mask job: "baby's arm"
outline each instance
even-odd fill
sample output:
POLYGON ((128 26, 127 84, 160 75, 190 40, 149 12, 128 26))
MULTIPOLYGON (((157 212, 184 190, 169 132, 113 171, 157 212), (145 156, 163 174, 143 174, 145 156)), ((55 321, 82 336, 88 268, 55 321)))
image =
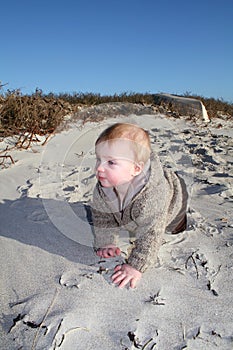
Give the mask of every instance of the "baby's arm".
POLYGON ((94 189, 93 200, 91 207, 94 232, 94 248, 98 256, 106 258, 111 257, 116 255, 120 255, 120 251, 117 247, 117 240, 119 232, 119 225, 116 221, 113 214, 107 206, 107 205, 103 199, 100 195, 99 191, 98 186, 94 189))
POLYGON ((148 268, 156 262, 158 254, 159 249, 162 243, 163 236, 165 231, 165 224, 161 218, 160 224, 158 226, 154 227, 149 224, 142 227, 137 228, 139 238, 136 239, 134 243, 134 247, 131 252, 127 260, 128 264, 130 265, 139 271, 143 273, 148 268))
POLYGON ((119 248, 112 244, 110 244, 103 247, 97 249, 96 253, 99 257, 104 258, 109 258, 113 257, 118 256, 121 254, 121 250, 119 248))

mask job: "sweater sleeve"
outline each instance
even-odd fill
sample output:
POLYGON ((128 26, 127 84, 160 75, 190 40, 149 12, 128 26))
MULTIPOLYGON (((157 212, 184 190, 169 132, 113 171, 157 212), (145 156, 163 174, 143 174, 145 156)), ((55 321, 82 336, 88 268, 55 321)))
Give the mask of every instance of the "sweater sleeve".
POLYGON ((140 271, 143 272, 151 265, 155 263, 157 259, 159 249, 162 243, 163 237, 166 229, 168 216, 168 210, 172 196, 172 192, 168 183, 167 184, 164 177, 153 187, 149 187, 135 202, 131 211, 131 215, 136 225, 135 235, 136 237, 133 248, 128 258, 128 262, 131 266, 140 271))
POLYGON ((162 243, 163 236, 166 228, 166 210, 164 209, 157 213, 156 219, 152 217, 148 216, 148 222, 143 224, 143 225, 139 223, 136 230, 136 239, 134 243, 134 247, 131 252, 128 259, 128 264, 136 269, 141 272, 143 272, 150 266, 156 262, 158 254, 159 249, 162 243))
POLYGON ((93 197, 93 201, 91 207, 92 213, 92 217, 94 229, 94 249, 98 249, 107 245, 112 244, 116 245, 119 231, 119 226, 114 216, 106 204, 101 196, 97 186, 94 191, 93 197))

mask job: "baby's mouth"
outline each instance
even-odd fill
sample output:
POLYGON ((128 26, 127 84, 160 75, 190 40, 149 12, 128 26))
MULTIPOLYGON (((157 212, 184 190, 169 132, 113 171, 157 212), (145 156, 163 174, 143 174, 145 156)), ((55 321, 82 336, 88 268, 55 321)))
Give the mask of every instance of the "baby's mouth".
POLYGON ((101 181, 107 180, 103 177, 101 176, 100 176, 98 176, 98 180, 101 181))

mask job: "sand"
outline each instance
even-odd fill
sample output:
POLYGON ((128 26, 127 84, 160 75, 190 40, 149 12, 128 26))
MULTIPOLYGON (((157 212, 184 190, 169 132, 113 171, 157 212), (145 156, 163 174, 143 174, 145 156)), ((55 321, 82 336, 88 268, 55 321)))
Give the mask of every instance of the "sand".
MULTIPOLYGON (((177 119, 158 114, 118 116, 98 122, 81 123, 72 119, 65 129, 54 135, 45 146, 36 144, 27 150, 13 150, 11 154, 16 163, 12 165, 9 158, 6 168, 0 171, 0 224, 1 303, 0 348, 6 350, 10 349, 113 350, 141 349, 178 350, 185 349, 194 350, 233 349, 233 305, 232 300, 233 278, 233 166, 232 122, 223 118, 209 122, 181 117, 177 119), (124 261, 124 253, 121 257, 101 260, 94 254, 92 247, 93 236, 85 207, 91 199, 95 180, 93 169, 95 161, 94 142, 100 131, 116 121, 133 122, 149 130, 154 151, 159 152, 162 163, 177 170, 184 178, 190 192, 187 230, 177 235, 165 235, 157 264, 145 272, 139 285, 133 290, 128 288, 120 289, 112 284, 110 278, 115 264, 124 261)), ((12 143, 12 139, 6 138, 0 143, 1 149, 12 143)))

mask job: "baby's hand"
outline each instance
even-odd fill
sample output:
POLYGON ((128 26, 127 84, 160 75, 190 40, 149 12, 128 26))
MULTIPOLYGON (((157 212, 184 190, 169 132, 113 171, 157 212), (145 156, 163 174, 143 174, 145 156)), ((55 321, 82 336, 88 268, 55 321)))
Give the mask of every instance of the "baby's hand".
POLYGON ((99 257, 104 258, 109 258, 113 257, 118 256, 121 254, 121 250, 117 247, 114 245, 108 245, 102 248, 99 248, 96 253, 99 257))
POLYGON ((114 270, 115 272, 112 276, 113 283, 118 284, 119 287, 122 288, 128 284, 129 282, 131 288, 135 288, 137 283, 141 279, 142 275, 142 273, 131 266, 127 264, 122 264, 124 265, 117 265, 114 270))

